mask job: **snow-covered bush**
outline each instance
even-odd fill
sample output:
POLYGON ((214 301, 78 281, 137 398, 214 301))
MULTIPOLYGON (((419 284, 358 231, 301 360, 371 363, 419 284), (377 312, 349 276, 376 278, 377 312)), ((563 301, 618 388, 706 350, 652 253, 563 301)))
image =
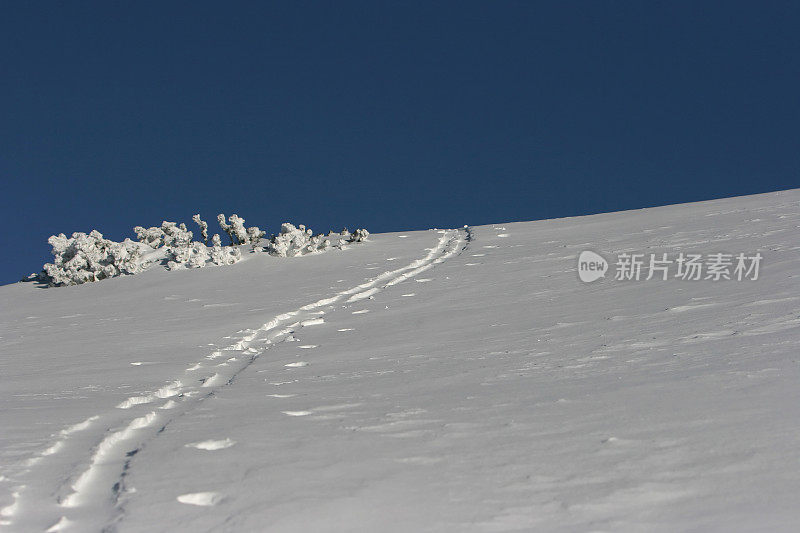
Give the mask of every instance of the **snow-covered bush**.
POLYGON ((341 238, 337 240, 337 241, 333 246, 338 249, 343 249, 347 248, 347 245, 353 243, 360 243, 366 241, 370 233, 365 229, 357 229, 351 234, 345 227, 340 233, 341 238))
POLYGON ((331 248, 331 244, 330 240, 326 239, 324 235, 321 234, 313 236, 309 239, 309 243, 306 247, 306 253, 319 252, 325 251, 331 248))
POLYGON ((339 234, 341 238, 332 246, 333 233, 315 235, 303 225, 295 226, 289 223, 284 223, 279 234, 270 238, 265 248, 258 246, 265 233, 256 226, 245 228, 244 219, 235 214, 226 219, 224 213, 218 216, 219 225, 230 237, 232 246, 222 246, 220 235, 214 234, 209 243, 207 223, 197 214, 191 218, 199 226, 203 243, 192 241, 193 233, 182 223, 164 221, 160 227, 145 228, 141 226, 134 227, 139 243, 126 238, 123 242, 115 242, 104 238, 98 231, 75 233, 69 239, 63 234, 51 236, 48 241, 53 249, 54 261, 44 265, 42 274, 29 276, 29 280, 37 279, 53 286, 80 284, 116 276, 141 272, 157 261, 170 270, 204 267, 210 263, 217 265, 230 265, 242 259, 241 245, 250 244, 253 252, 265 250, 274 256, 289 257, 321 252, 333 247, 342 248, 349 244, 366 240, 369 234, 366 230, 360 229, 351 234, 346 228, 339 234))
POLYGON ((253 226, 247 229, 248 242, 254 246, 258 244, 261 239, 265 237, 266 232, 262 231, 257 226, 253 226))
POLYGON ((216 265, 229 265, 235 263, 241 259, 241 253, 238 247, 222 247, 220 238, 218 234, 215 234, 212 239, 212 247, 210 253, 211 261, 216 265))
POLYGON ((308 244, 308 236, 304 226, 296 227, 288 222, 281 225, 281 231, 277 236, 273 237, 267 246, 267 250, 270 254, 282 257, 288 257, 294 255, 308 244))
POLYGON ((221 212, 217 217, 218 223, 223 231, 228 234, 232 246, 242 244, 247 240, 246 230, 243 224, 245 219, 242 219, 235 214, 231 215, 229 218, 230 223, 226 223, 226 216, 221 212))
MULTIPOLYGON (((272 255, 283 257, 289 257, 326 251, 333 247, 342 248, 350 242, 360 242, 369 234, 364 230, 359 230, 360 241, 353 241, 340 239, 336 244, 332 244, 332 238, 335 234, 331 233, 327 236, 322 234, 314 235, 312 231, 303 225, 295 226, 289 223, 283 223, 279 234, 271 239, 266 249, 272 255)), ((347 236, 352 237, 348 231, 347 236)))
POLYGON ((54 258, 53 263, 46 263, 43 268, 43 278, 50 286, 73 285, 96 281, 124 274, 134 274, 142 271, 147 266, 141 259, 147 249, 145 245, 126 239, 122 242, 115 242, 104 238, 100 232, 93 230, 88 235, 78 231, 68 238, 63 234, 51 236, 47 241, 51 245, 54 258))
POLYGON ((189 231, 184 223, 178 224, 173 222, 163 221, 161 227, 155 227, 145 228, 137 225, 134 230, 140 242, 147 244, 153 249, 157 249, 164 246, 177 247, 188 247, 192 240, 193 232, 189 231))
POLYGON ((209 248, 200 242, 196 242, 186 247, 177 247, 169 248, 169 258, 167 262, 167 269, 172 270, 187 268, 200 268, 204 267, 210 258, 209 248))
POLYGON ((208 245, 208 224, 200 218, 200 214, 195 214, 192 218, 194 222, 200 226, 201 232, 201 236, 204 244, 208 245))
POLYGON ((349 236, 349 242, 356 243, 363 242, 367 240, 369 233, 366 229, 358 229, 349 236))
POLYGON ((265 236, 265 232, 262 231, 256 226, 245 228, 244 223, 246 220, 233 213, 228 219, 228 223, 226 223, 224 214, 220 213, 217 218, 219 225, 229 236, 232 245, 252 244, 254 245, 265 236))

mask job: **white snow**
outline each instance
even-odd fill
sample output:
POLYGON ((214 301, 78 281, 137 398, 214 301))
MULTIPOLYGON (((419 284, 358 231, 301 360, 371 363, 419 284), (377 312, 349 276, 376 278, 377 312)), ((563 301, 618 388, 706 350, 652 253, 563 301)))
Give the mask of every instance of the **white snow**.
POLYGON ((177 497, 178 502, 191 505, 202 506, 214 506, 221 498, 220 494, 213 492, 202 492, 196 493, 184 494, 177 497))
POLYGON ((213 451, 228 448, 235 445, 235 441, 234 441, 229 438, 218 440, 208 440, 200 442, 186 444, 185 446, 194 448, 202 450, 213 451))
POLYGON ((96 283, 46 290, 29 283, 0 287, 0 523, 5 531, 498 531, 794 531, 800 527, 800 358, 800 189, 762 195, 593 216, 435 231, 369 235, 369 241, 342 253, 301 256, 288 261, 253 253, 227 268, 169 271, 158 269, 96 283), (588 284, 577 279, 577 257, 588 249, 610 258, 619 253, 762 253, 765 262, 757 281, 614 281, 613 276, 588 284))

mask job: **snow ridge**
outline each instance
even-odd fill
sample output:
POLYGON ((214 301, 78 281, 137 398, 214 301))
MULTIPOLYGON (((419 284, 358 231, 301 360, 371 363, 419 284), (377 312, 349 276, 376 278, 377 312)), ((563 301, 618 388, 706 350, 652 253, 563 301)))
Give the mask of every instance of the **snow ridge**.
MULTIPOLYGON (((73 527, 77 530, 105 530, 123 519, 126 490, 125 479, 132 458, 173 420, 192 410, 222 387, 232 384, 237 376, 246 369, 270 346, 284 341, 298 329, 326 324, 323 314, 334 309, 333 304, 345 300, 351 302, 372 297, 382 290, 417 276, 463 251, 472 237, 468 230, 439 230, 440 236, 435 246, 423 257, 395 270, 387 271, 356 286, 276 316, 259 327, 248 331, 229 346, 210 353, 185 370, 180 377, 168 380, 164 386, 149 394, 133 396, 122 402, 111 412, 96 415, 57 434, 57 439, 29 463, 31 467, 63 452, 72 433, 98 427, 108 428, 94 447, 91 455, 79 470, 66 479, 55 480, 59 487, 32 487, 20 486, 12 505, 2 509, 3 524, 27 528, 32 524, 13 524, 20 507, 27 507, 26 494, 35 502, 41 493, 55 494, 58 506, 49 512, 32 513, 26 517, 38 521, 36 529, 60 530, 73 527), (119 423, 121 411, 131 412, 127 422, 119 423), (166 400, 155 410, 151 404, 166 400)), ((204 497, 212 493, 196 493, 203 496, 185 495, 186 504, 211 505, 219 500, 217 495, 204 497)))

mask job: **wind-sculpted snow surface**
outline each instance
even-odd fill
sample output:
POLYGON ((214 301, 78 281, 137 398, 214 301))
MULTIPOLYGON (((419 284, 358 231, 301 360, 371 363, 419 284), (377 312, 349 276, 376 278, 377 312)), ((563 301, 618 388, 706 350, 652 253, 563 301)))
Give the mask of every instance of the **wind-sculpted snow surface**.
POLYGON ((0 312, 0 428, 0 519, 8 531, 477 531, 797 531, 798 525, 800 422, 800 294, 797 289, 800 261, 800 190, 580 218, 370 236, 370 244, 308 260, 274 261, 260 253, 227 269, 152 271, 116 282, 41 292, 25 283, 1 288, 6 305, 0 312), (672 255, 680 253, 763 255, 758 280, 614 279, 615 259, 619 254, 672 255), (610 263, 604 278, 585 283, 578 277, 578 257, 588 249, 610 263))

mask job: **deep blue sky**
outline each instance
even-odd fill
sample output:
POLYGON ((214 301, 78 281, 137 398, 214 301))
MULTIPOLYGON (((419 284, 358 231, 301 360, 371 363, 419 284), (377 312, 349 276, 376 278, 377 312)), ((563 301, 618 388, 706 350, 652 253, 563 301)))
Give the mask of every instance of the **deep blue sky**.
POLYGON ((217 212, 236 213, 273 232, 283 220, 304 223, 318 230, 358 225, 375 232, 560 217, 800 187, 800 6, 798 2, 611 1, 437 2, 110 2, 6 2, 0 18, 0 166, 3 224, 0 284, 39 270, 49 256, 48 235, 95 229, 116 240, 131 236, 133 225, 158 225, 163 219, 188 222, 195 211, 212 220, 217 212))

